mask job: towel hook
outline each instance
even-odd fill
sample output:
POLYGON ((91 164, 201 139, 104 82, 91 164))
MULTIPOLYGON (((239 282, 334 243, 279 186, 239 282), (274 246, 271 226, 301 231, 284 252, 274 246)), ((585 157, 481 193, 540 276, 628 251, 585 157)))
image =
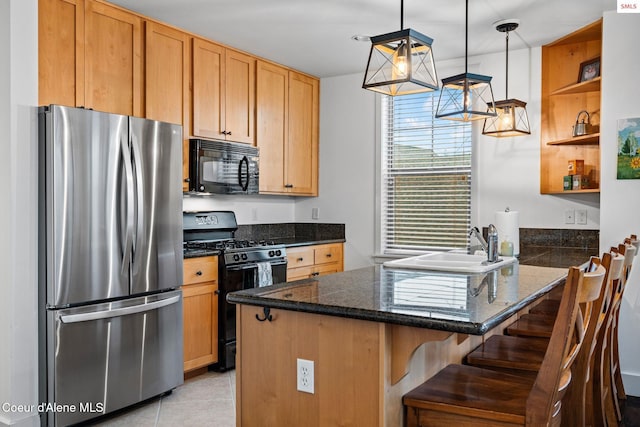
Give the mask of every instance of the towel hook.
POLYGON ((263 307, 263 310, 264 316, 262 319, 257 313, 256 315, 256 319, 261 322, 264 322, 265 320, 272 321, 273 317, 270 313, 270 308, 268 307, 263 307))

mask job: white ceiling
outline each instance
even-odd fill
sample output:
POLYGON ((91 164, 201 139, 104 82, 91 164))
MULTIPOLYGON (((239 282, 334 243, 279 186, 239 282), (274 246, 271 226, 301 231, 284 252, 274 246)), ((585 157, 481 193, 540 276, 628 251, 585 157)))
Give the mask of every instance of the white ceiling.
MULTIPOLYGON (((353 34, 376 35, 400 30, 400 0, 110 0, 115 4, 222 43, 320 77, 364 72, 370 46, 369 42, 351 41, 353 34)), ((471 0, 469 6, 469 55, 504 51, 505 41, 504 34, 497 32, 493 23, 500 20, 515 18, 520 20, 520 28, 511 34, 509 50, 542 45, 600 18, 605 10, 616 10, 616 0, 471 0)), ((436 65, 438 60, 464 57, 464 0, 404 0, 404 27, 413 29, 434 39, 433 48, 436 65)))

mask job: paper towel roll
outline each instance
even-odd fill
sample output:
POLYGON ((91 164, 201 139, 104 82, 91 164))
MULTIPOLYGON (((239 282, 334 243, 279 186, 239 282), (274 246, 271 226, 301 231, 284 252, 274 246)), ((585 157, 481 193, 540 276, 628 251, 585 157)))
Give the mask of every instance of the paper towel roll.
POLYGON ((518 212, 506 210, 507 211, 498 211, 495 215, 495 223, 498 233, 498 248, 500 248, 503 241, 511 241, 513 244, 513 252, 514 256, 519 256, 520 251, 519 244, 519 233, 518 212))

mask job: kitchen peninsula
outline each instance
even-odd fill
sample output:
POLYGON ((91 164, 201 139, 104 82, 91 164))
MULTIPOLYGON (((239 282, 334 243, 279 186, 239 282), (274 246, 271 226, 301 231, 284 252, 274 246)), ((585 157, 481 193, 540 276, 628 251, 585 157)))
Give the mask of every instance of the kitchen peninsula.
POLYGON ((242 291, 228 296, 228 301, 238 304, 237 411, 238 425, 256 426, 287 425, 402 426, 402 395, 427 379, 449 363, 457 363, 488 336, 502 331, 516 315, 564 281, 568 265, 579 265, 589 260, 587 251, 578 250, 572 254, 543 251, 522 256, 519 262, 485 274, 469 275, 427 271, 391 269, 381 266, 369 267, 311 279, 242 291), (314 362, 311 376, 313 394, 297 390, 298 358, 314 362))

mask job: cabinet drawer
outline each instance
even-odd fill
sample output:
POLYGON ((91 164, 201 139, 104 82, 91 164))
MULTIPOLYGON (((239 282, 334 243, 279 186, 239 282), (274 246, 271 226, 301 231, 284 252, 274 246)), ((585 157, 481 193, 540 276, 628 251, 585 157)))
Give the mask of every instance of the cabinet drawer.
POLYGON ((342 256, 341 245, 337 244, 332 244, 330 245, 324 245, 316 247, 314 254, 314 264, 322 264, 335 262, 339 262, 342 256))
POLYGON ((307 267, 293 268, 287 269, 287 282, 303 279, 310 278, 313 271, 312 265, 307 267))
POLYGON ((342 271, 339 261, 334 263, 329 263, 317 266, 313 268, 313 276, 323 275, 337 273, 342 271))
POLYGON ((310 266, 314 264, 314 252, 313 247, 300 247, 296 248, 287 248, 287 257, 288 267, 291 268, 303 267, 310 266))
POLYGON ((206 282, 217 282, 218 276, 218 256, 209 256, 207 257, 190 258, 184 260, 183 269, 183 284, 185 285, 206 282))

